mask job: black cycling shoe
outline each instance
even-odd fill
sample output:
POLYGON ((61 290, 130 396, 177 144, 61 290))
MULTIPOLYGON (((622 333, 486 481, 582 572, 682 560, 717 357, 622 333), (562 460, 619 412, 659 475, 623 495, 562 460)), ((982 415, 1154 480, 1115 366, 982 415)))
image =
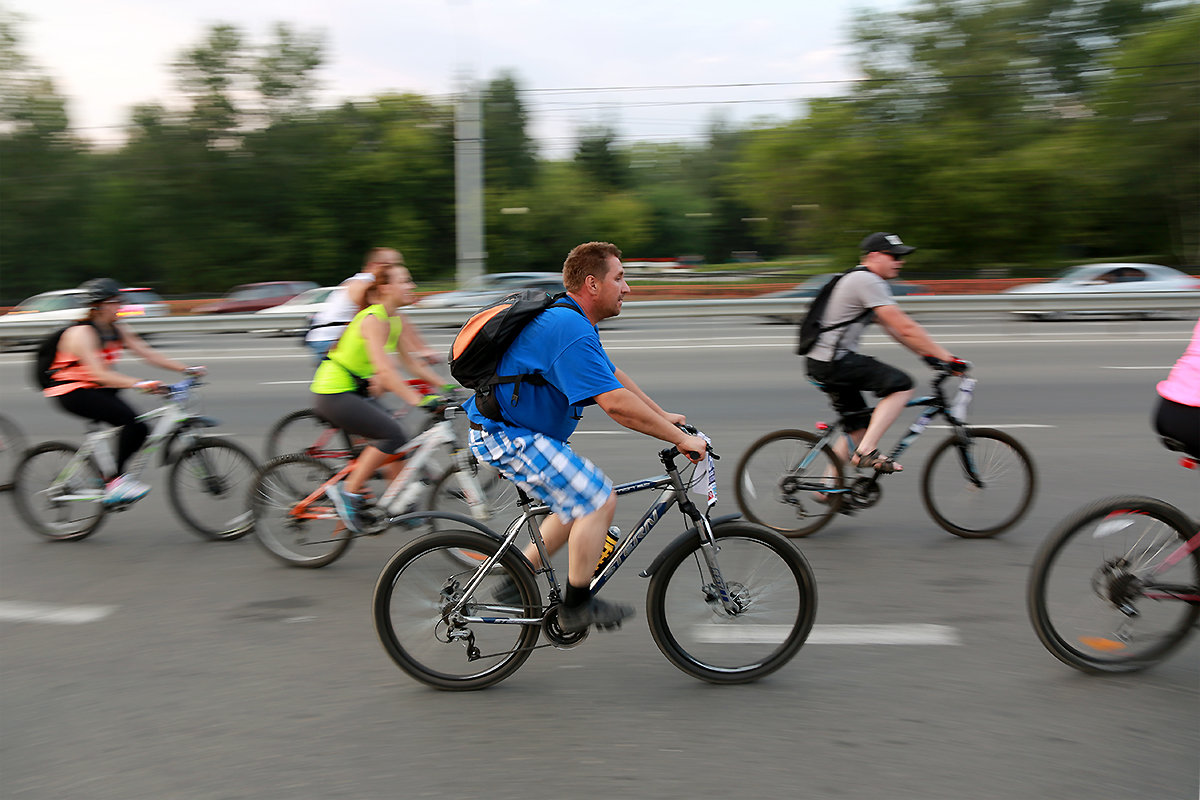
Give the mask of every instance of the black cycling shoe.
POLYGON ((494 602, 503 605, 521 607, 524 603, 519 589, 515 582, 509 574, 503 574, 500 579, 499 584, 494 591, 492 597, 494 602))
POLYGON ((559 627, 566 632, 577 632, 582 631, 594 624, 599 628, 609 629, 619 627, 622 620, 634 615, 634 609, 630 606, 618 603, 610 603, 593 596, 587 602, 575 607, 559 606, 557 616, 559 627))

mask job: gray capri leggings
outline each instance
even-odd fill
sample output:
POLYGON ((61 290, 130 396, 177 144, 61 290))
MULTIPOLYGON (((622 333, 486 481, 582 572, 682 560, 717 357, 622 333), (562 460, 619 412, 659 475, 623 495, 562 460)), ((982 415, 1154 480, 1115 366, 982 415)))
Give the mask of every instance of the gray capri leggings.
POLYGON ((401 425, 380 405, 354 392, 345 392, 333 394, 312 393, 314 410, 327 421, 347 432, 368 438, 373 446, 385 453, 394 454, 405 444, 407 438, 401 425))

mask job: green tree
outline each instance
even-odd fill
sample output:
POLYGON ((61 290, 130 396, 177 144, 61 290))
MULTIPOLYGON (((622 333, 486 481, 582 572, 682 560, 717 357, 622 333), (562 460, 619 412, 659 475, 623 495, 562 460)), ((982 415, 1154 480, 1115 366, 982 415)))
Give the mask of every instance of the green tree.
POLYGON ((611 189, 619 189, 627 187, 629 183, 628 164, 616 147, 616 134, 613 129, 601 126, 585 129, 581 134, 576 147, 574 161, 592 180, 611 189))
POLYGON ((1200 40, 1200 8, 1192 7, 1171 20, 1144 27, 1111 59, 1111 79, 1097 90, 1093 104, 1097 113, 1087 124, 1079 145, 1092 155, 1091 169, 1097 180, 1096 190, 1110 201, 1103 209, 1095 209, 1091 230, 1093 243, 1111 242, 1111 230, 1121 230, 1126 252, 1171 253, 1180 264, 1200 264, 1200 65, 1195 44, 1200 40))
POLYGON ((537 169, 536 146, 527 131, 528 119, 515 77, 506 72, 490 82, 483 96, 483 118, 485 173, 485 183, 488 187, 503 188, 528 188, 534 183, 537 169))
POLYGON ((87 264, 79 257, 84 244, 82 232, 87 183, 84 149, 70 131, 65 99, 58 91, 52 79, 22 52, 21 18, 0 8, 0 165, 4 165, 0 178, 0 294, 12 302, 49 285, 73 285, 91 276, 87 264))

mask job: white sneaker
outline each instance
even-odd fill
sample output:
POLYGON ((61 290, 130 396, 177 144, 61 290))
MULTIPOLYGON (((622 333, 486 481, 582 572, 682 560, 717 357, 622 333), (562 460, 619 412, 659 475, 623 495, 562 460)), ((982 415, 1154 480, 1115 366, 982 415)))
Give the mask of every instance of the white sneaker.
POLYGON ((149 485, 140 481, 122 475, 107 484, 103 500, 103 504, 114 504, 129 503, 140 499, 148 493, 150 489, 149 485))

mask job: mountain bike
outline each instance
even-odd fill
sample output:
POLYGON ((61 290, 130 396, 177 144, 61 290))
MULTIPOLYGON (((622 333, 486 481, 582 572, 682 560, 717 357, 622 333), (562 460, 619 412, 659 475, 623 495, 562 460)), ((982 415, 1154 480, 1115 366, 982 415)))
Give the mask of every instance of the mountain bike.
MULTIPOLYGON (((428 496, 419 503, 424 508, 437 511, 462 511, 468 502, 456 476, 459 468, 473 470, 486 510, 481 517, 478 507, 470 513, 485 522, 500 519, 511 519, 516 513, 516 489, 489 465, 479 463, 467 447, 465 417, 455 414, 453 430, 455 434, 454 463, 459 466, 452 468, 432 462, 427 463, 421 478, 429 487, 428 496)), ((268 461, 293 453, 303 453, 328 464, 334 471, 338 471, 359 454, 367 442, 361 437, 347 433, 321 417, 315 409, 298 409, 285 415, 273 425, 266 438, 265 450, 268 461)), ((433 393, 434 386, 414 378, 407 383, 423 394, 433 393)), ((429 422, 436 422, 436 416, 429 416, 429 422)), ((436 527, 436 519, 430 523, 436 527)))
POLYGON ((441 418, 407 443, 385 463, 404 462, 398 474, 385 485, 380 474, 368 481, 366 490, 377 499, 368 509, 371 520, 362 533, 353 533, 344 525, 324 491, 346 477, 354 467, 353 459, 335 470, 328 462, 302 452, 281 456, 265 464, 255 478, 249 497, 258 541, 275 557, 290 566, 313 568, 324 567, 342 556, 356 536, 379 535, 395 525, 414 526, 421 524, 409 514, 426 504, 431 493, 443 492, 443 504, 455 503, 483 521, 491 520, 493 511, 478 481, 478 470, 461 434, 456 431, 455 421, 463 417, 462 408, 448 403, 434 410, 433 416, 441 418), (437 454, 448 454, 451 464, 432 487, 421 478, 437 454))
POLYGON ((16 464, 21 457, 25 449, 25 436, 15 421, 4 415, 0 415, 0 492, 11 488, 16 464))
MULTIPOLYGON (((692 481, 683 479, 674 460, 681 454, 673 447, 658 452, 666 474, 613 487, 618 496, 652 489, 660 492, 635 527, 605 552, 589 587, 594 594, 602 589, 672 506, 679 506, 688 528, 666 546, 640 574, 648 579, 647 616, 654 642, 669 661, 688 675, 717 684, 747 683, 775 671, 789 661, 809 636, 816 614, 816 582, 806 559, 790 542, 762 526, 740 520, 738 514, 709 519, 715 496, 716 475, 708 460, 709 507, 702 514, 687 494, 692 481)), ((547 553, 537 522, 550 510, 519 491, 521 514, 501 535, 462 514, 428 512, 454 527, 427 534, 402 547, 382 569, 373 594, 374 623, 383 647, 397 665, 416 680, 442 690, 473 690, 492 686, 515 672, 537 648, 574 648, 587 638, 588 630, 566 631, 557 622, 564 590, 547 553), (523 529, 537 547, 543 567, 535 570, 515 543, 523 529), (483 563, 467 567, 460 556, 465 551, 483 563), (536 576, 541 575, 548 589, 545 603, 542 599, 536 576)))
MULTIPOLYGON (((137 417, 151 428, 148 437, 126 466, 126 475, 138 479, 152 456, 158 451, 160 466, 170 466, 167 495, 171 506, 185 524, 205 539, 234 540, 248 533, 253 523, 248 509, 240 501, 258 466, 248 451, 228 439, 200 434, 201 430, 216 426, 218 421, 192 411, 199 379, 191 377, 165 387, 161 406, 137 417)), ((110 512, 124 511, 137 501, 105 504, 105 477, 116 474, 113 444, 119 428, 91 423, 81 446, 59 441, 46 442, 29 449, 15 469, 13 488, 15 504, 20 517, 37 533, 51 540, 80 540, 95 532, 110 512)))
MULTIPOLYGON (((366 442, 363 438, 346 432, 324 419, 313 408, 304 408, 287 413, 273 424, 265 438, 264 449, 265 460, 269 461, 284 455, 295 453, 304 453, 318 459, 328 459, 339 467, 358 455, 366 442)), ((422 395, 433 393, 433 387, 426 382, 418 379, 411 379, 406 382, 422 395)))
MULTIPOLYGON (((1032 624, 1041 642, 1056 658, 1081 671, 1092 673, 1132 672, 1151 666, 1182 645, 1200 622, 1200 524, 1171 504, 1146 496, 1119 496, 1098 500, 1079 509, 1062 521, 1043 544, 1033 564, 1028 584, 1027 603, 1032 624)), ((1200 459, 1186 455, 1179 463, 1191 469, 1200 468, 1200 459)), ((1167 441, 1170 449, 1180 449, 1177 444, 1167 441)))
MULTIPOLYGON (((922 472, 920 493, 926 509, 936 523, 950 533, 967 538, 984 538, 1003 532, 1020 520, 1032 503, 1037 485, 1032 457, 1018 441, 1001 430, 966 425, 966 411, 975 391, 976 381, 963 375, 954 399, 947 402, 944 383, 965 367, 942 364, 931 382, 931 394, 908 401, 907 407, 925 407, 888 456, 895 459, 925 431, 934 417, 943 417, 951 426, 952 434, 935 446, 922 472)), ((751 444, 735 469, 735 494, 738 505, 747 518, 790 537, 803 537, 818 531, 838 513, 849 515, 873 506, 882 499, 881 473, 847 477, 842 460, 832 448, 839 435, 845 436, 850 453, 854 448, 842 420, 832 425, 818 421, 816 434, 801 430, 782 430, 767 434, 751 444)))

